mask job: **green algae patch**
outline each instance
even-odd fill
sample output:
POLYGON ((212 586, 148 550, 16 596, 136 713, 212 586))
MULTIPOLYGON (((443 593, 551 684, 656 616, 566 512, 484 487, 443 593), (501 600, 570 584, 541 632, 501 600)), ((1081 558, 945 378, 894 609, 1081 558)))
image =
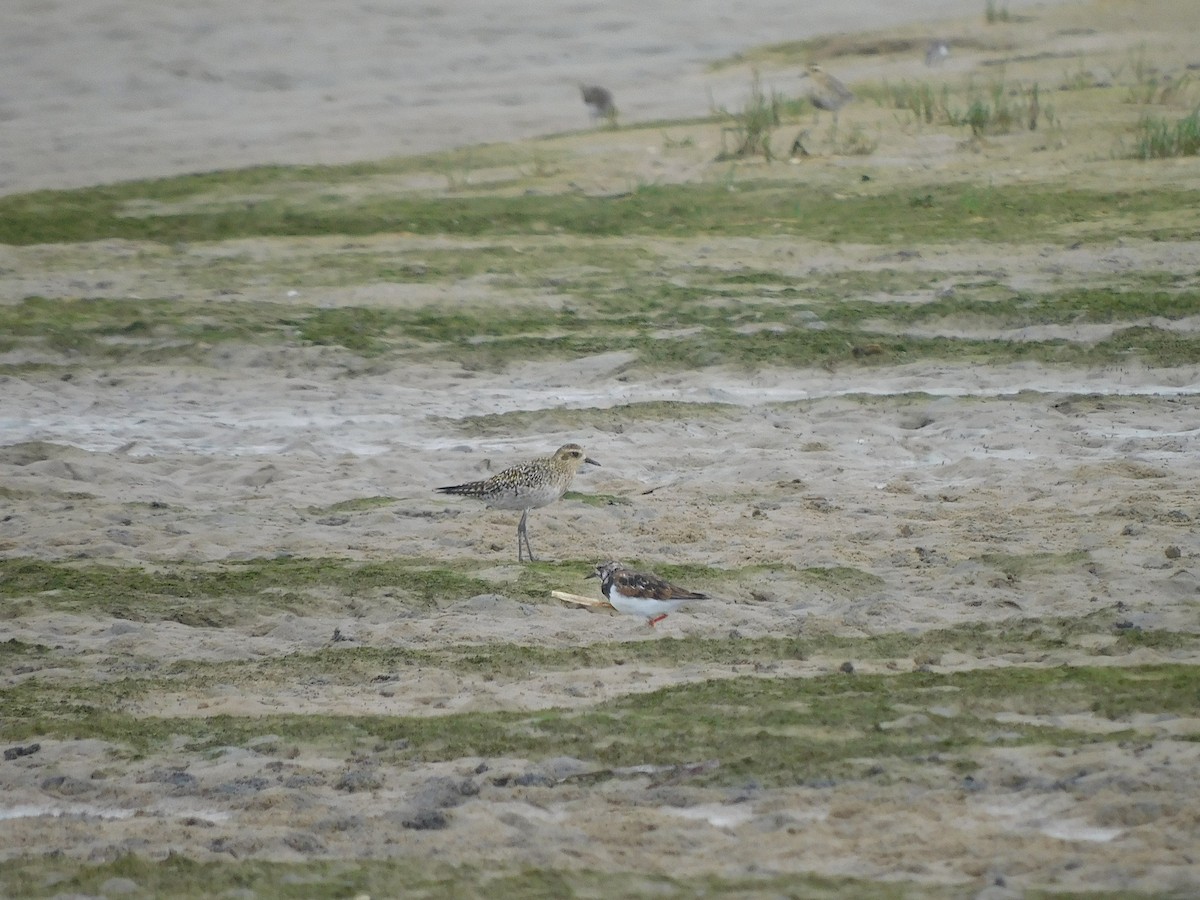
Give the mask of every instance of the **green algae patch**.
POLYGON ((282 342, 286 325, 277 315, 283 311, 268 304, 251 307, 245 305, 184 302, 162 299, 93 298, 71 299, 30 296, 16 304, 0 304, 0 333, 6 334, 9 346, 27 346, 61 353, 110 359, 134 357, 152 360, 165 353, 174 358, 191 349, 229 342, 282 342))
POLYGON ((18 857, 6 861, 0 876, 0 893, 6 896, 34 898, 73 895, 100 896, 111 879, 135 886, 133 896, 196 898, 243 895, 284 900, 332 900, 349 897, 419 897, 423 900, 458 900, 465 897, 487 897, 493 900, 559 900, 563 898, 651 896, 665 900, 689 900, 696 897, 802 896, 811 900, 865 899, 874 900, 939 900, 960 894, 945 886, 890 881, 886 883, 803 874, 726 876, 711 874, 674 876, 642 871, 598 870, 576 867, 560 869, 490 862, 486 865, 453 865, 422 859, 358 859, 343 861, 323 859, 283 862, 255 859, 198 860, 174 851, 161 860, 129 853, 108 862, 90 863, 55 855, 18 857))
POLYGON ((926 301, 889 303, 886 299, 867 302, 848 298, 824 307, 821 314, 826 321, 856 326, 868 320, 900 326, 934 322, 938 320, 973 321, 1006 328, 1079 322, 1100 323, 1132 322, 1155 317, 1178 319, 1195 314, 1200 307, 1200 292, 1188 289, 1169 291, 1140 288, 1134 284, 1119 287, 1056 291, 1052 290, 1037 293, 1015 292, 1005 288, 989 290, 998 296, 986 296, 980 289, 956 290, 954 296, 931 297, 926 301))
POLYGON ((809 567, 802 570, 801 574, 805 581, 812 585, 843 593, 856 594, 878 589, 884 586, 884 580, 878 576, 853 567, 834 566, 832 567, 809 567))
POLYGON ((590 506, 604 507, 611 506, 633 506, 633 501, 626 497, 611 494, 593 493, 585 493, 574 491, 567 491, 562 498, 566 500, 577 501, 590 506))
POLYGON ((374 496, 370 497, 352 498, 322 507, 310 506, 306 511, 313 515, 327 515, 341 513, 347 513, 364 512, 386 507, 398 502, 398 498, 383 496, 374 496))
POLYGON ((1028 576, 1060 571, 1083 569, 1092 559, 1087 551, 1073 551, 1065 553, 1002 554, 996 553, 981 555, 978 560, 1000 571, 1011 583, 1028 576))
MULTIPOLYGON (((928 359, 988 363, 1027 360, 1072 367, 1142 359, 1152 365, 1183 365, 1200 356, 1200 338, 1194 330, 1169 328, 1162 320, 1185 320, 1200 303, 1193 285, 1181 282, 1166 289, 1157 279, 1128 277, 1114 286, 1017 292, 995 282, 959 279, 948 293, 930 273, 855 271, 796 279, 782 271, 691 269, 634 251, 632 266, 619 261, 624 247, 597 239, 603 248, 590 266, 577 265, 587 247, 574 239, 560 238, 537 250, 494 244, 461 248, 457 256, 487 270, 488 290, 467 305, 384 303, 324 307, 311 303, 197 299, 30 297, 0 307, 0 334, 5 349, 25 351, 23 359, 0 367, 10 373, 95 363, 177 364, 181 358, 199 364, 218 365, 222 346, 326 348, 385 367, 451 360, 468 370, 497 370, 532 359, 581 359, 609 352, 614 376, 631 371, 681 371, 724 365, 743 370, 848 366, 878 368, 928 359), (1058 325, 1076 326, 1081 322, 1111 325, 1108 335, 1077 339, 1013 335, 1013 329, 1058 325)), ((630 422, 701 415, 716 422, 735 411, 729 404, 657 401, 594 409, 523 410, 465 418, 455 424, 467 435, 593 425, 614 430, 630 422)), ((350 249, 337 276, 334 262, 312 275, 318 285, 331 280, 370 290, 405 282, 405 273, 394 267, 352 271, 362 251, 350 249)), ((458 274, 422 275, 424 282, 457 292, 458 274)))
MULTIPOLYGON (((1140 358, 1155 366, 1184 365, 1200 357, 1200 338, 1149 326, 1121 329, 1109 338, 1087 346, 1063 339, 1031 340, 881 334, 869 329, 785 327, 745 333, 721 323, 676 336, 657 335, 643 329, 609 335, 606 349, 634 352, 643 371, 687 371, 725 365, 744 372, 772 368, 800 368, 853 366, 879 368, 929 360, 985 364, 1026 361, 1067 366, 1085 366, 1140 358)), ((470 369, 499 370, 515 362, 541 358, 572 359, 594 354, 596 343, 584 330, 570 335, 523 335, 474 344, 463 342, 445 347, 440 354, 470 369)))
MULTIPOLYGON (((420 195, 402 187, 356 192, 295 191, 295 182, 281 169, 208 174, 65 191, 44 191, 0 198, 0 243, 17 245, 121 239, 176 243, 264 236, 361 235, 402 232, 425 235, 570 234, 578 235, 743 236, 789 234, 820 240, 887 244, 957 240, 1026 241, 1110 240, 1135 226, 1138 234, 1159 239, 1187 239, 1194 233, 1189 215, 1172 225, 1169 213, 1189 211, 1200 205, 1200 192, 1184 190, 1090 191, 1040 184, 992 186, 934 184, 850 195, 786 180, 720 181, 639 186, 626 194, 602 196, 549 192, 420 195), (234 192, 230 202, 206 204, 194 201, 219 189, 234 192), (256 181, 252 203, 235 196, 250 181, 256 181)), ((329 167, 318 174, 349 180, 362 173, 360 169, 329 167)), ((296 179, 313 177, 312 167, 296 167, 296 179)))
POLYGON ((709 778, 724 784, 751 777, 770 785, 795 785, 827 778, 897 777, 924 767, 935 753, 966 765, 976 750, 996 746, 1045 745, 1061 747, 1137 737, 1133 714, 1191 715, 1197 702, 1197 678, 1193 665, 1128 667, 995 668, 945 674, 922 671, 877 675, 839 673, 809 678, 734 677, 679 685, 647 693, 629 695, 579 710, 468 713, 431 717, 288 715, 168 719, 105 711, 81 701, 48 703, 25 685, 3 691, 3 736, 7 741, 49 736, 103 739, 144 751, 182 737, 192 750, 241 745, 267 732, 283 741, 349 750, 367 741, 394 747, 395 759, 427 762, 472 757, 546 758, 561 755, 577 756, 604 767, 681 764, 717 758, 722 764, 709 778), (1124 728, 1074 730, 1061 724, 1066 714, 1094 717, 1124 728))
POLYGON ((0 663, 5 663, 17 660, 28 660, 34 658, 47 656, 52 650, 48 645, 31 643, 15 638, 10 638, 0 643, 0 663))
POLYGON ((281 611, 307 615, 319 609, 334 611, 367 597, 384 598, 401 606, 427 607, 490 591, 492 585, 463 571, 421 560, 363 562, 343 560, 287 558, 206 565, 179 565, 161 569, 20 559, 0 560, 0 618, 53 609, 141 621, 175 620, 184 624, 224 627, 281 611))

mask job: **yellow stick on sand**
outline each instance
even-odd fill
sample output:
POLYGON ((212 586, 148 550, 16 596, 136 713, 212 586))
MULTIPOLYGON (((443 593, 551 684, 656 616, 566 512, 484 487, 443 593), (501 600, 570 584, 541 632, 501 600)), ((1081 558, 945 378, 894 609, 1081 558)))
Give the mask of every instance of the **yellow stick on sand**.
POLYGON ((564 602, 595 608, 613 608, 608 601, 601 599, 596 599, 562 591, 552 590, 551 596, 564 602))

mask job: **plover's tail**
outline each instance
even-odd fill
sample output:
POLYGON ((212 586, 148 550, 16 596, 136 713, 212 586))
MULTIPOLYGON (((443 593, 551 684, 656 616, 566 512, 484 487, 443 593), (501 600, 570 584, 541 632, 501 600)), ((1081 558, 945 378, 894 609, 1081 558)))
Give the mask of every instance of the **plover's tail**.
POLYGON ((483 496, 487 491, 488 483, 485 481, 474 481, 461 484, 435 488, 436 492, 445 494, 460 495, 475 497, 483 496))

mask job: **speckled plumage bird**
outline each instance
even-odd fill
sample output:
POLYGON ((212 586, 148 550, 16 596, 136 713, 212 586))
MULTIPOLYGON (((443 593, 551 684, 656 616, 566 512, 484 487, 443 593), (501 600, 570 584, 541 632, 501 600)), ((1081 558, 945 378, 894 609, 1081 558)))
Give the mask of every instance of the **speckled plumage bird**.
POLYGON ((617 112, 611 92, 605 88, 597 85, 591 85, 579 84, 583 101, 588 107, 593 119, 605 119, 611 122, 615 121, 617 112))
POLYGON ((544 507, 560 499, 567 490, 582 464, 600 466, 598 462, 587 456, 579 444, 569 443, 561 447, 552 455, 517 464, 483 480, 436 488, 439 493, 466 496, 479 500, 492 508, 523 511, 517 528, 518 546, 518 562, 523 561, 526 550, 530 561, 535 559, 526 532, 527 514, 530 509, 544 507))
POLYGON ((841 81, 825 71, 816 63, 808 65, 805 72, 799 77, 810 79, 808 98, 816 109, 833 112, 833 129, 836 134, 839 110, 855 98, 854 93, 841 81))
POLYGON ((855 95, 844 83, 824 70, 820 65, 814 63, 808 65, 800 78, 810 78, 812 82, 808 95, 813 105, 819 109, 836 112, 852 100, 855 95))
POLYGON ((708 599, 708 595, 682 589, 654 575, 634 572, 615 560, 595 566, 595 572, 586 577, 601 579, 601 593, 615 609, 623 613, 642 615, 647 618, 648 625, 652 627, 680 606, 689 601, 708 599))

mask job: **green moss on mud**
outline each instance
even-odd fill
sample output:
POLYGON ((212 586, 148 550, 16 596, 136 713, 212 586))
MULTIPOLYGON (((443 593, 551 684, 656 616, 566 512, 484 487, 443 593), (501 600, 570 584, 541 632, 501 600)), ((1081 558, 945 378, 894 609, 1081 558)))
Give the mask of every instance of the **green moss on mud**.
POLYGON ((173 852, 163 860, 128 854, 109 862, 92 864, 59 856, 27 857, 7 861, 0 875, 0 891, 4 896, 33 898, 72 895, 99 896, 112 878, 137 884, 137 896, 197 898, 243 894, 275 899, 322 900, 359 896, 384 897, 419 897, 423 900, 455 900, 485 896, 494 900, 555 900, 578 897, 655 897, 664 900, 686 900, 693 897, 802 896, 816 900, 867 898, 871 900, 935 900, 957 896, 957 892, 936 885, 870 881, 790 873, 786 876, 732 877, 709 875, 678 877, 631 871, 538 868, 490 863, 485 866, 453 866, 421 859, 278 862, 256 859, 201 861, 173 852))
POLYGON ((3 691, 3 737, 10 741, 39 736, 91 737, 146 750, 182 735, 193 749, 240 745, 266 732, 280 736, 280 740, 347 749, 366 739, 396 746, 398 757, 424 761, 477 757, 543 758, 570 754, 606 766, 686 763, 709 758, 722 761, 712 779, 732 784, 749 776, 776 785, 800 784, 819 778, 864 778, 890 772, 896 776, 927 761, 931 753, 964 759, 977 749, 997 745, 1047 744, 1065 746, 1128 738, 1137 728, 1076 732, 1057 724, 1065 714, 1092 715, 1118 724, 1137 713, 1189 714, 1195 709, 1197 689, 1194 667, 1185 665, 1128 667, 988 668, 949 674, 921 671, 885 675, 833 674, 812 678, 735 677, 679 685, 648 693, 632 694, 582 709, 456 714, 438 717, 294 715, 160 719, 109 711, 82 700, 49 702, 27 683, 3 691), (1020 722, 1006 715, 1001 729, 997 715, 1020 713, 1020 722))
POLYGON ((402 189, 327 193, 295 190, 296 181, 325 177, 332 182, 361 178, 362 167, 298 168, 289 176, 288 169, 256 169, 62 191, 45 191, 0 198, 0 243, 23 244, 90 241, 117 238, 163 242, 215 241, 254 236, 355 235, 396 232, 470 236, 506 234, 655 235, 678 237, 700 235, 743 236, 791 234, 817 240, 891 244, 971 239, 1018 242, 1076 239, 1082 233, 1091 241, 1111 239, 1137 221, 1140 234, 1165 240, 1191 237, 1191 221, 1168 224, 1168 213, 1195 209, 1200 195, 1187 190, 1091 191, 1036 184, 989 187, 935 184, 851 195, 781 180, 648 185, 618 196, 589 196, 576 193, 524 193, 513 195, 421 196, 402 189), (233 195, 229 204, 180 203, 216 190, 233 195), (237 202, 237 190, 257 188, 251 202, 237 202), (166 213, 153 214, 158 202, 176 205, 166 213))
POLYGON ((365 562, 325 559, 289 559, 257 560, 219 565, 176 565, 169 569, 51 562, 26 559, 0 560, 0 618, 12 618, 32 610, 28 604, 35 599, 37 610, 55 609, 142 621, 176 620, 185 624, 221 627, 282 611, 308 615, 319 609, 335 610, 364 597, 385 597, 399 606, 427 607, 489 591, 489 583, 459 570, 418 560, 365 562))

